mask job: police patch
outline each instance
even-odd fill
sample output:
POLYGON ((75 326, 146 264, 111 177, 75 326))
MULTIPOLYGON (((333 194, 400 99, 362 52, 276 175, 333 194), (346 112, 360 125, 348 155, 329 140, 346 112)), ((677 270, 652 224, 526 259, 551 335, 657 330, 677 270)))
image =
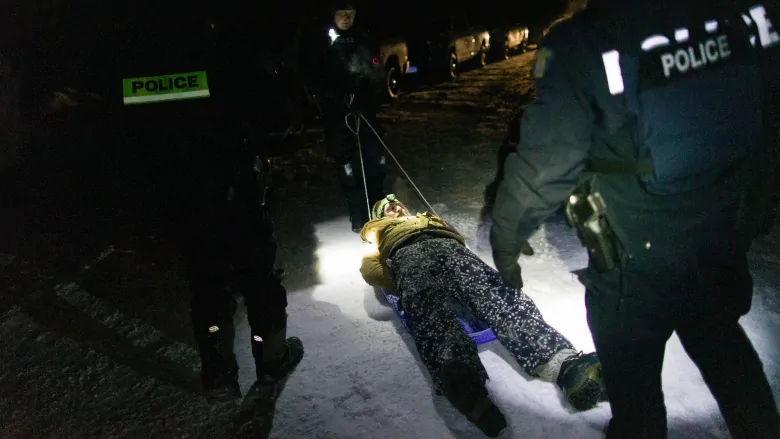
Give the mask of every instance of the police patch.
POLYGON ((737 32, 727 27, 723 24, 721 31, 713 31, 707 32, 702 29, 690 28, 680 28, 686 32, 678 31, 676 41, 663 44, 645 51, 639 56, 639 89, 644 90, 655 87, 664 86, 669 83, 706 72, 716 70, 725 66, 743 62, 750 57, 751 49, 748 41, 737 32))
POLYGON ((123 99, 124 105, 201 98, 208 98, 210 94, 207 78, 206 71, 184 73, 149 77, 127 78, 123 79, 123 99))
POLYGON ((549 48, 543 47, 538 50, 536 54, 533 66, 533 77, 538 79, 543 77, 546 71, 549 64, 553 59, 553 52, 549 48))

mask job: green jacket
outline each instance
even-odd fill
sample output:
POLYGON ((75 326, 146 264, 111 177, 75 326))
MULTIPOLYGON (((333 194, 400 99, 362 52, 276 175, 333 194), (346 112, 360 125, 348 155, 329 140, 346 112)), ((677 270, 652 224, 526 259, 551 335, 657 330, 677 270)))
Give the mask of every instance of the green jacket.
POLYGON ((360 234, 361 238, 375 246, 375 251, 363 257, 360 270, 362 277, 369 285, 392 291, 394 287, 387 262, 391 255, 411 239, 423 233, 443 237, 454 239, 465 245, 464 237, 438 217, 426 212, 411 217, 401 218, 381 218, 372 220, 365 224, 360 234))

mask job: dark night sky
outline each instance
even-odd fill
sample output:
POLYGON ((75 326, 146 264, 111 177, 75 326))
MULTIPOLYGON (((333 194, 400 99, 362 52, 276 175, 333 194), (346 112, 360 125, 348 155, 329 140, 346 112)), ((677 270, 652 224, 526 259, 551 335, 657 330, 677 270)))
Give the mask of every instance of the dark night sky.
MULTIPOLYGON (((139 50, 147 52, 155 47, 164 52, 166 48, 188 46, 203 33, 209 11, 209 0, 144 0, 128 1, 80 0, 0 0, 0 50, 29 74, 36 73, 43 89, 50 81, 64 83, 76 81, 86 84, 104 81, 113 59, 124 57, 128 53, 138 54, 139 50), (135 47, 142 40, 143 48, 135 47)), ((329 17, 329 2, 321 0, 291 0, 272 2, 253 0, 226 1, 212 0, 220 8, 212 10, 217 15, 245 21, 243 29, 263 30, 278 38, 292 38, 302 17, 329 17)), ((440 6, 441 2, 424 2, 409 0, 380 1, 374 0, 359 7, 358 24, 373 23, 373 18, 382 17, 378 22, 390 28, 379 32, 392 32, 428 19, 431 15, 446 13, 440 6)), ((529 21, 528 8, 549 7, 557 2, 540 0, 533 3, 487 0, 460 8, 472 24, 489 23, 491 17, 516 17, 515 22, 529 21)), ((241 29, 239 25, 224 28, 241 29)))

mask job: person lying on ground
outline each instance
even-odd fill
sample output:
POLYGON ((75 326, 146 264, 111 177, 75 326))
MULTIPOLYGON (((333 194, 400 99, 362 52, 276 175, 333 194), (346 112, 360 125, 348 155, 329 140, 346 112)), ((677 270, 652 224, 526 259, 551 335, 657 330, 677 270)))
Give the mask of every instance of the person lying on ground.
POLYGON ((463 236, 438 217, 427 213, 410 214, 406 207, 391 194, 376 203, 372 210, 374 219, 364 225, 360 237, 377 247, 363 258, 360 270, 363 279, 370 285, 395 292, 399 297, 399 306, 404 311, 421 358, 431 374, 437 390, 445 395, 457 409, 489 436, 496 437, 506 428, 506 419, 489 397, 485 384, 488 374, 479 359, 476 344, 462 329, 451 306, 452 301, 457 301, 490 326, 500 342, 509 350, 527 374, 557 384, 570 404, 577 409, 586 410, 597 404, 602 395, 600 363, 595 353, 582 354, 561 334, 545 322, 531 298, 505 283, 495 270, 466 248, 463 236))

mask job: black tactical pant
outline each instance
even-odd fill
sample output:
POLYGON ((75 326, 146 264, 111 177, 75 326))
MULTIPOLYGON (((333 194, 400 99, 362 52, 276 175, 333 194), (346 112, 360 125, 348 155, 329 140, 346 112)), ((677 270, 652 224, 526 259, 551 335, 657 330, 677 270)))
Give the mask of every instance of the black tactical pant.
POLYGON ((737 320, 751 309, 752 284, 744 249, 736 239, 721 236, 694 250, 681 250, 678 245, 674 251, 660 243, 653 243, 647 253, 631 260, 623 270, 600 275, 591 269, 584 276, 588 321, 601 364, 613 415, 608 438, 662 439, 667 437, 667 421, 661 382, 661 374, 666 342, 675 330, 687 353, 696 364, 716 400, 734 438, 739 439, 780 437, 780 421, 771 391, 756 351, 737 320))
POLYGON ((242 294, 252 335, 252 345, 283 329, 286 324, 286 291, 275 271, 276 246, 271 220, 264 207, 257 204, 226 202, 211 214, 191 218, 189 224, 185 224, 180 246, 186 265, 187 275, 192 296, 191 313, 194 335, 200 350, 204 376, 237 373, 237 366, 233 350, 234 331, 233 318, 236 308, 235 291, 242 294))
MULTIPOLYGON (((328 120, 326 124, 326 142, 329 155, 335 160, 339 179, 345 198, 349 215, 353 222, 361 225, 369 220, 369 209, 375 202, 384 197, 385 157, 382 146, 377 137, 361 118, 358 128, 360 139, 360 150, 359 152, 356 134, 348 128, 343 117, 335 117, 328 120), (364 186, 362 169, 365 169, 365 188, 364 186), (362 150, 362 167, 360 152, 362 150)), ((355 120, 353 116, 349 116, 348 121, 350 126, 355 130, 355 120)), ((379 131, 378 123, 372 118, 367 116, 373 127, 379 131)))
POLYGON ((561 334, 545 322, 539 310, 530 297, 506 284, 497 272, 464 246, 452 239, 425 237, 396 251, 391 264, 392 276, 422 361, 429 370, 437 388, 441 386, 438 374, 439 368, 449 360, 456 359, 469 365, 471 370, 487 380, 487 373, 478 356, 477 346, 471 338, 463 332, 451 305, 453 301, 457 301, 490 326, 501 343, 509 350, 526 373, 534 377, 536 368, 546 363, 557 353, 565 349, 573 349, 572 344, 561 334))
POLYGON ((153 140, 159 151, 174 151, 156 158, 158 174, 153 192, 158 195, 184 260, 191 296, 191 316, 194 334, 201 356, 204 376, 207 380, 215 375, 232 375, 238 371, 233 351, 234 330, 233 319, 236 308, 236 292, 243 296, 252 335, 263 339, 285 327, 287 298, 285 289, 275 271, 277 245, 274 238, 272 221, 265 207, 260 204, 260 188, 252 171, 253 155, 238 152, 239 138, 220 134, 229 131, 220 126, 216 128, 206 127, 198 131, 190 125, 177 130, 159 131, 153 140))

